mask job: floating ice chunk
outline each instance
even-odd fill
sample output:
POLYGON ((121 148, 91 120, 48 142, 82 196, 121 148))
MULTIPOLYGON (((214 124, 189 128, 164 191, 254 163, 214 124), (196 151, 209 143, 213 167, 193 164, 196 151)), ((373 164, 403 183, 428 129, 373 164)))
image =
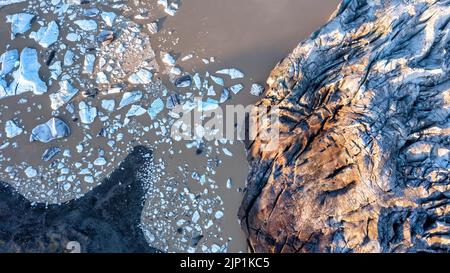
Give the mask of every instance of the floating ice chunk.
POLYGON ((41 66, 38 60, 37 50, 29 48, 25 48, 21 51, 19 69, 13 72, 14 81, 10 84, 11 93, 15 94, 19 94, 30 91, 37 95, 40 95, 47 92, 47 87, 45 83, 39 78, 39 70, 41 66))
POLYGON ((153 75, 152 74, 149 70, 145 69, 141 69, 137 72, 132 74, 128 79, 129 83, 136 85, 141 84, 147 84, 151 83, 153 75))
POLYGON ((228 178, 226 183, 226 187, 229 189, 231 189, 233 185, 232 179, 230 178, 228 178))
POLYGON ((232 86, 228 89, 230 89, 232 93, 236 94, 240 92, 244 87, 242 84, 237 84, 232 86))
POLYGON ((0 56, 0 62, 1 66, 0 73, 0 77, 1 77, 8 74, 17 66, 19 58, 18 49, 13 49, 15 50, 11 50, 7 51, 0 56))
POLYGON ((30 167, 27 167, 24 171, 26 175, 28 178, 32 178, 37 176, 37 172, 33 167, 29 166, 30 167))
POLYGON ((150 33, 151 34, 155 34, 159 32, 159 26, 157 21, 147 24, 147 27, 150 33))
POLYGON ((139 116, 140 116, 146 113, 147 111, 146 109, 140 106, 136 105, 132 105, 129 111, 127 112, 126 117, 139 116))
POLYGON ((74 53, 72 51, 68 50, 68 52, 67 50, 64 56, 64 66, 69 66, 73 65, 74 61, 74 57, 75 57, 74 53))
POLYGON ((90 184, 94 183, 94 178, 91 176, 85 176, 84 179, 85 182, 90 184))
POLYGON ((116 16, 117 15, 113 12, 102 12, 101 15, 101 17, 106 24, 107 26, 112 27, 113 24, 115 20, 116 16))
POLYGON ((229 90, 226 88, 225 87, 222 91, 219 101, 219 103, 223 103, 227 101, 229 97, 229 90))
POLYGON ((113 112, 115 107, 115 101, 113 100, 102 100, 101 104, 102 108, 109 112, 113 112))
POLYGON ((96 83, 99 84, 108 84, 109 82, 109 81, 105 73, 104 72, 101 72, 97 73, 96 79, 96 83))
POLYGON ((51 109, 56 110, 68 102, 77 94, 79 90, 75 88, 66 80, 59 82, 60 88, 60 90, 56 93, 55 93, 49 95, 51 102, 51 109))
POLYGON ((13 120, 7 120, 5 124, 5 131, 7 138, 13 138, 23 133, 23 129, 18 126, 13 120))
POLYGON ((232 152, 227 149, 228 148, 223 147, 222 150, 225 155, 232 157, 232 152))
POLYGON ((37 32, 33 32, 30 34, 30 38, 32 38, 42 46, 42 47, 47 48, 49 47, 57 41, 59 36, 59 28, 56 22, 52 21, 46 26, 48 27, 41 27, 37 32))
POLYGON ((142 92, 140 91, 130 91, 132 92, 128 92, 124 93, 122 98, 119 104, 119 109, 120 109, 128 105, 138 102, 142 97, 142 92))
POLYGON ((178 4, 173 2, 169 4, 170 3, 166 0, 158 0, 158 4, 162 5, 164 9, 164 12, 171 16, 174 16, 178 8, 178 4))
POLYGON ((26 0, 0 0, 0 8, 4 6, 6 6, 12 4, 24 2, 26 0))
POLYGON ((221 219, 223 216, 225 214, 221 211, 217 211, 215 214, 215 218, 217 219, 221 219))
POLYGON ((91 106, 83 101, 82 100, 79 104, 79 114, 81 122, 85 124, 89 124, 93 123, 97 115, 97 111, 96 107, 91 106))
MULTIPOLYGON (((31 22, 35 16, 36 15, 25 13, 17 13, 19 14, 8 15, 6 18, 7 23, 11 23, 11 39, 14 39, 17 34, 22 34, 28 31, 31 27, 31 22)), ((0 2, 0 7, 1 5, 1 0, 0 2)))
POLYGON ((231 79, 240 79, 244 77, 244 74, 239 70, 234 68, 231 68, 227 69, 223 69, 216 72, 218 74, 227 75, 231 77, 231 79))
POLYGON ((210 77, 217 85, 224 86, 224 80, 222 78, 214 76, 211 75, 210 77))
POLYGON ((87 54, 85 57, 84 61, 83 72, 85 74, 92 74, 94 70, 95 59, 96 59, 95 55, 91 54, 87 54))
POLYGON ((80 40, 81 38, 81 36, 75 33, 68 33, 66 37, 67 40, 71 42, 76 42, 80 40))
POLYGON ((193 77, 194 84, 196 89, 199 90, 201 89, 202 85, 201 79, 199 74, 197 72, 193 77))
POLYGON ((169 72, 169 73, 177 76, 182 74, 182 70, 178 67, 175 66, 171 68, 169 72))
POLYGON ((197 223, 199 221, 200 217, 200 215, 198 211, 195 211, 191 219, 193 223, 197 223))
POLYGON ((74 23, 83 30, 86 31, 92 31, 97 29, 97 25, 96 21, 88 19, 86 20, 76 20, 74 23))
POLYGON ((169 66, 174 66, 176 64, 176 60, 175 59, 171 54, 167 53, 162 53, 162 59, 163 63, 164 63, 169 66))
POLYGON ((53 80, 57 80, 60 75, 61 75, 62 71, 62 65, 61 61, 56 61, 55 63, 50 66, 49 67, 51 73, 51 77, 53 80))
POLYGON ((189 54, 185 56, 180 60, 184 62, 189 60, 193 58, 195 56, 193 54, 189 54))
POLYGON ((264 87, 262 85, 255 83, 253 84, 252 84, 250 93, 253 95, 258 96, 260 96, 263 92, 264 91, 264 87))
POLYGON ((31 132, 30 141, 39 141, 45 143, 47 143, 55 139, 66 137, 70 135, 70 129, 68 125, 62 120, 58 118, 52 118, 44 124, 37 125, 31 132))
POLYGON ((97 166, 103 166, 107 164, 107 161, 104 159, 106 158, 100 157, 98 158, 94 161, 94 165, 97 166))
POLYGON ((0 80, 0 99, 6 97, 10 95, 9 92, 9 91, 6 81, 4 81, 1 77, 0 80))
POLYGON ((159 98, 155 100, 154 100, 151 105, 149 109, 148 108, 148 113, 151 119, 155 119, 158 114, 162 111, 163 111, 164 107, 164 102, 159 98))
POLYGON ((219 103, 218 101, 214 99, 208 98, 207 100, 203 102, 204 101, 199 101, 198 106, 198 111, 211 111, 216 109, 219 107, 219 103))
POLYGON ((210 96, 216 96, 216 92, 214 88, 215 87, 211 85, 211 87, 210 85, 207 91, 207 95, 210 96))
POLYGON ((44 161, 49 161, 53 158, 62 151, 61 150, 61 149, 57 147, 52 147, 46 150, 45 150, 41 158, 44 161))

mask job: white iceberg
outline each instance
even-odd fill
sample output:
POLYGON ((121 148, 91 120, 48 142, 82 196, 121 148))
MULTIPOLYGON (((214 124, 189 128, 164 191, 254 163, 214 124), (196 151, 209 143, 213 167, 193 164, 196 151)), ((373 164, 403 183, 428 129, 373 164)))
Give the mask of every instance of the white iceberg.
POLYGON ((116 17, 116 14, 113 12, 102 12, 101 15, 101 17, 106 24, 107 26, 112 27, 113 24, 116 17))
POLYGON ((119 104, 119 109, 131 104, 138 102, 142 97, 142 92, 140 91, 130 91, 132 92, 128 92, 124 93, 122 98, 119 104))
POLYGON ((11 95, 15 94, 19 94, 30 91, 36 95, 40 95, 47 92, 47 87, 45 83, 40 79, 39 74, 39 70, 41 66, 38 60, 37 50, 29 48, 25 48, 21 51, 19 69, 12 73, 14 79, 9 88, 11 95))
POLYGON ((79 113, 80 119, 83 124, 92 124, 97 116, 97 111, 96 107, 91 106, 86 103, 83 101, 82 100, 79 104, 79 113))
POLYGON ((234 85, 229 88, 232 93, 237 94, 245 87, 241 84, 237 84, 235 85, 234 85))
POLYGON ((68 102, 77 94, 79 90, 75 88, 66 80, 63 81, 59 83, 60 87, 60 90, 56 93, 51 94, 49 95, 51 102, 51 106, 52 110, 56 110, 68 102))
POLYGON ((210 77, 217 85, 224 86, 224 80, 222 78, 214 76, 211 75, 210 77))
POLYGON ((62 120, 58 118, 52 118, 44 124, 37 125, 31 132, 30 141, 39 141, 45 143, 47 143, 55 139, 66 137, 70 135, 70 129, 68 125, 62 120))
POLYGON ((57 41, 59 36, 59 28, 56 22, 52 21, 46 26, 48 27, 42 27, 37 31, 39 32, 33 32, 30 34, 30 38, 32 38, 42 46, 42 47, 47 48, 49 47, 57 41))
POLYGON ((256 83, 254 84, 252 84, 250 93, 253 95, 258 96, 259 96, 263 93, 264 89, 265 88, 261 85, 256 83))
POLYGON ((113 112, 115 107, 115 100, 102 100, 101 105, 102 108, 109 112, 113 112))
POLYGON ((7 51, 0 56, 0 62, 1 66, 0 71, 0 77, 1 77, 10 73, 17 66, 19 58, 18 49, 15 49, 7 51))
POLYGON ((23 129, 18 126, 13 120, 7 120, 5 126, 5 131, 7 138, 13 138, 23 133, 23 129))
POLYGON ((164 102, 159 98, 152 102, 152 103, 149 109, 147 110, 149 115, 151 119, 155 119, 158 114, 162 111, 163 111, 164 107, 164 102))
POLYGON ((6 16, 7 22, 7 23, 11 23, 11 39, 14 39, 17 34, 22 34, 28 31, 31 27, 31 22, 35 16, 36 15, 25 13, 17 13, 19 14, 15 14, 6 16))
POLYGON ((87 54, 85 57, 84 61, 83 72, 85 74, 92 74, 94 70, 95 59, 96 59, 95 55, 91 54, 87 54))
POLYGON ((96 21, 92 20, 76 20, 74 23, 83 30, 86 31, 92 31, 97 29, 97 25, 96 21))
POLYGON ((140 69, 138 72, 134 73, 128 78, 128 82, 135 85, 143 84, 147 84, 151 83, 153 75, 152 74, 149 70, 145 69, 140 69))
POLYGON ((140 116, 146 113, 147 111, 146 109, 140 106, 136 105, 132 105, 129 111, 127 112, 126 117, 140 116))
POLYGON ((227 69, 223 69, 216 72, 216 74, 218 74, 227 75, 231 77, 231 79, 239 79, 244 78, 244 74, 239 70, 235 68, 229 68, 227 69))

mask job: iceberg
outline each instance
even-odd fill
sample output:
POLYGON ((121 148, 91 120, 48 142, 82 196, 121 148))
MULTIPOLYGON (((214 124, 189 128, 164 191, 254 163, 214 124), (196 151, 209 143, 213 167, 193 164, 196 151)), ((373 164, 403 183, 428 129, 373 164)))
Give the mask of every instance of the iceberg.
POLYGON ((31 132, 30 141, 39 141, 43 143, 47 143, 53 140, 66 137, 70 135, 70 129, 68 125, 62 120, 58 118, 52 118, 44 124, 37 125, 31 132))
POLYGON ((227 69, 223 69, 216 72, 216 74, 228 75, 232 79, 239 79, 244 78, 244 74, 239 70, 234 68, 229 68, 227 69))
POLYGON ((7 51, 0 56, 0 62, 1 66, 0 71, 0 77, 2 77, 10 73, 17 65, 19 58, 18 49, 15 49, 7 51))
POLYGON ((151 119, 155 119, 158 114, 162 111, 163 111, 164 107, 164 102, 159 98, 154 101, 153 102, 148 110, 147 110, 149 115, 151 119))
POLYGON ((7 120, 5 126, 5 131, 7 138, 13 138, 23 133, 23 129, 18 126, 13 120, 7 120))
POLYGON ((265 88, 261 85, 256 83, 254 84, 252 84, 250 93, 253 95, 258 96, 259 96, 263 93, 264 89, 265 88))
POLYGON ((38 60, 37 50, 30 48, 25 48, 21 51, 19 69, 12 73, 14 79, 9 88, 11 94, 20 94, 25 92, 32 91, 36 95, 41 95, 47 91, 47 87, 45 83, 40 79, 39 74, 39 70, 41 66, 38 60))
POLYGON ((151 83, 152 77, 153 76, 151 72, 149 70, 145 69, 140 69, 139 71, 133 74, 128 78, 128 82, 135 85, 142 84, 147 84, 151 83))
POLYGON ((244 87, 242 84, 238 84, 234 85, 229 88, 232 93, 236 94, 240 92, 244 87))
POLYGON ((115 101, 113 100, 102 100, 101 105, 102 108, 109 112, 110 112, 114 111, 115 105, 115 101))
POLYGON ((81 122, 85 124, 89 124, 93 123, 97 115, 97 111, 96 107, 91 106, 86 103, 83 101, 82 100, 79 104, 79 114, 81 122))
POLYGON ((51 106, 52 110, 56 110, 68 102, 77 94, 79 90, 75 88, 66 80, 63 81, 59 83, 60 87, 60 90, 56 93, 50 94, 51 106))
POLYGON ((92 74, 94 70, 95 59, 96 59, 95 55, 91 54, 87 54, 85 57, 84 62, 83 73, 86 74, 92 74))
POLYGON ((119 104, 119 109, 131 104, 138 102, 142 97, 142 92, 140 91, 130 91, 132 92, 128 92, 124 93, 122 98, 119 104))
POLYGON ((126 117, 140 116, 146 113, 147 111, 146 109, 140 106, 136 105, 132 105, 129 111, 127 112, 126 117))
POLYGON ((30 34, 30 38, 32 38, 42 46, 42 47, 47 48, 49 47, 57 41, 59 36, 59 29, 57 23, 53 21, 49 23, 47 27, 41 27, 37 32, 33 32, 30 34))
POLYGON ((78 20, 74 22, 74 23, 83 30, 86 31, 92 31, 97 29, 97 23, 93 20, 78 20))
MULTIPOLYGON (((19 14, 8 15, 6 18, 7 23, 11 23, 11 39, 14 39, 17 34, 22 34, 28 31, 31 27, 31 22, 35 16, 36 15, 25 13, 17 13, 19 14)), ((1 5, 1 0, 0 2, 0 7, 1 5)))

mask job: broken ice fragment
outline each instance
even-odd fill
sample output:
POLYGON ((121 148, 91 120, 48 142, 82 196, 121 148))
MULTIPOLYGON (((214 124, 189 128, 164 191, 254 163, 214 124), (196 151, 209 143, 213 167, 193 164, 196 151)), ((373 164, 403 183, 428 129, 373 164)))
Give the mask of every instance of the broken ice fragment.
POLYGON ((146 113, 147 111, 146 109, 140 106, 136 105, 132 105, 129 111, 127 112, 126 117, 139 116, 140 116, 146 113))
POLYGON ((104 72, 101 72, 97 73, 96 79, 96 83, 99 84, 108 84, 109 82, 109 81, 105 73, 104 72))
POLYGON ((195 211, 193 215, 191 220, 192 220, 193 223, 197 223, 200 218, 200 215, 198 211, 195 211))
POLYGON ((92 74, 94 69, 95 59, 96 59, 95 55, 91 54, 87 54, 85 57, 84 61, 83 72, 85 74, 92 74))
POLYGON ((244 88, 242 84, 238 84, 234 85, 229 88, 231 91, 232 92, 235 94, 239 93, 243 88, 244 88))
POLYGON ((67 66, 71 66, 74 62, 74 56, 75 56, 73 52, 69 50, 65 53, 64 58, 64 65, 67 66))
POLYGON ((86 31, 92 31, 97 29, 97 23, 93 20, 76 20, 74 23, 83 30, 86 31))
POLYGON ((32 178, 37 176, 37 172, 33 167, 29 166, 30 167, 27 167, 24 171, 26 175, 28 178, 32 178))
POLYGON ((198 107, 198 111, 211 111, 217 109, 219 106, 219 102, 216 100, 209 98, 204 102, 200 101, 199 102, 198 107))
POLYGON ((0 62, 1 66, 0 73, 0 77, 1 77, 10 73, 17 65, 19 58, 18 49, 13 49, 15 50, 11 50, 7 51, 0 56, 0 62))
POLYGON ((52 118, 44 124, 37 125, 31 132, 30 141, 39 141, 45 143, 47 143, 55 139, 66 137, 70 135, 70 129, 66 123, 62 120, 58 118, 52 118))
POLYGON ((179 105, 180 102, 179 101, 177 94, 174 93, 170 95, 167 99, 166 106, 168 109, 172 109, 176 107, 175 106, 179 105))
POLYGON ((244 74, 239 70, 234 68, 231 68, 227 69, 223 69, 216 72, 218 74, 227 75, 231 77, 231 79, 240 79, 244 77, 244 74))
POLYGON ((149 109, 148 110, 148 114, 150 115, 151 119, 155 119, 158 114, 162 111, 163 111, 164 107, 164 102, 159 98, 155 100, 154 100, 149 109))
POLYGON ((264 90, 264 87, 262 85, 255 83, 256 84, 252 84, 250 93, 253 95, 258 96, 260 96, 264 90))
POLYGON ((97 115, 97 111, 96 107, 91 106, 83 101, 82 100, 79 104, 79 114, 81 122, 85 124, 89 124, 93 123, 97 115))
POLYGON ((200 90, 202 85, 201 79, 199 74, 197 72, 193 77, 194 84, 197 90, 200 90))
POLYGON ((61 75, 62 71, 62 65, 61 61, 56 61, 55 63, 50 66, 49 67, 51 74, 51 79, 56 80, 57 80, 60 75, 61 75))
POLYGON ((141 84, 147 84, 151 83, 152 77, 153 76, 151 72, 149 70, 145 69, 140 69, 139 71, 131 75, 128 79, 129 83, 136 85, 141 84))
POLYGON ((104 30, 100 32, 97 37, 97 41, 101 43, 103 46, 107 46, 108 45, 114 40, 115 36, 113 31, 108 30, 104 30))
POLYGON ((225 155, 232 157, 232 152, 227 149, 228 148, 223 147, 222 150, 223 151, 225 155))
POLYGON ((147 27, 151 35, 152 34, 156 34, 159 30, 158 22, 154 21, 156 22, 154 22, 147 24, 147 27))
POLYGON ((162 53, 162 60, 166 65, 170 66, 174 66, 176 64, 176 60, 175 59, 171 54, 167 53, 162 53))
POLYGON ((229 96, 229 92, 228 89, 224 88, 222 91, 219 101, 219 103, 223 103, 228 100, 229 96))
POLYGON ((224 215, 222 211, 217 211, 215 214, 215 218, 217 219, 221 219, 223 216, 224 215))
POLYGON ((30 34, 30 38, 32 38, 42 46, 42 47, 47 48, 49 47, 58 40, 59 33, 59 29, 57 23, 53 21, 49 23, 47 27, 42 27, 37 31, 39 32, 33 32, 30 34))
POLYGON ((112 27, 113 24, 116 17, 116 14, 113 12, 103 12, 102 11, 101 16, 103 20, 106 24, 107 26, 112 27))
POLYGON ((68 102, 77 94, 79 90, 75 88, 66 80, 59 82, 60 88, 60 90, 56 93, 51 94, 49 95, 51 102, 51 109, 56 110, 68 102))
POLYGON ((41 66, 38 60, 37 50, 29 48, 25 48, 21 51, 19 69, 13 72, 14 81, 11 83, 10 87, 12 94, 19 94, 30 91, 37 95, 40 95, 47 92, 47 87, 45 83, 39 78, 39 70, 41 66))
POLYGON ((57 147, 52 147, 48 149, 43 153, 43 154, 41 158, 44 161, 49 161, 53 158, 62 151, 61 150, 61 149, 57 147))
POLYGON ((11 39, 14 39, 17 34, 22 34, 28 31, 31 27, 31 22, 35 16, 33 14, 23 13, 17 13, 19 14, 8 15, 6 18, 7 23, 11 23, 11 39))
POLYGON ((107 163, 105 159, 101 157, 97 158, 94 162, 94 165, 97 166, 103 166, 107 164, 105 163, 107 163))
POLYGON ((211 75, 210 77, 217 85, 224 86, 224 80, 222 78, 214 76, 211 75))
POLYGON ((226 187, 229 189, 231 189, 233 185, 232 179, 230 178, 228 178, 226 183, 226 187))
POLYGON ((102 100, 101 104, 102 108, 109 112, 110 112, 114 111, 115 105, 115 101, 113 100, 102 100))
POLYGON ((7 120, 5 126, 5 131, 7 138, 13 138, 23 133, 23 129, 18 126, 13 120, 7 120))
POLYGON ((119 104, 119 109, 131 104, 138 102, 142 97, 142 92, 140 91, 130 91, 132 92, 128 92, 124 93, 122 98, 119 104))
POLYGON ((68 33, 66 37, 67 40, 71 42, 76 42, 80 40, 81 38, 81 36, 75 33, 68 33))
POLYGON ((189 87, 191 85, 192 81, 191 77, 190 75, 186 75, 181 77, 180 77, 175 80, 174 83, 176 87, 181 88, 189 87))

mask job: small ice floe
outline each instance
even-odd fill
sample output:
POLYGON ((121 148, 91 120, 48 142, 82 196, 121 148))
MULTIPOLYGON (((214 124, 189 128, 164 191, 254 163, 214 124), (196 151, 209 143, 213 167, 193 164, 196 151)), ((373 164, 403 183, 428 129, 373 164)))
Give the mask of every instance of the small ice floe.
POLYGON ((92 74, 94 70, 94 67, 96 58, 94 54, 88 54, 85 56, 83 68, 83 73, 86 74, 92 74))
POLYGON ((185 56, 181 59, 181 61, 185 62, 193 58, 195 56, 193 54, 189 54, 185 56))
POLYGON ((216 219, 221 219, 223 217, 224 213, 221 211, 217 211, 214 216, 215 216, 216 219))
POLYGON ((146 113, 147 111, 146 109, 141 106, 137 105, 132 105, 129 111, 127 112, 126 117, 140 116, 146 113))
POLYGON ((37 173, 36 168, 35 170, 32 166, 28 166, 30 167, 27 167, 24 171, 27 177, 29 178, 33 178, 37 176, 37 173))
POLYGON ((97 108, 90 105, 83 101, 82 100, 79 104, 79 114, 81 122, 85 124, 92 124, 97 116, 97 108))
POLYGON ((115 107, 115 100, 102 100, 101 105, 102 108, 109 112, 113 112, 115 107))
POLYGON ((226 75, 230 76, 231 79, 240 79, 244 78, 244 74, 239 70, 234 68, 231 68, 227 69, 223 69, 216 72, 216 74, 226 75))
POLYGON ((99 84, 109 84, 109 82, 108 78, 104 72, 99 72, 98 74, 97 72, 96 79, 96 83, 99 84))
POLYGON ((253 84, 252 84, 250 92, 252 95, 259 96, 263 93, 264 89, 264 87, 262 85, 255 83, 253 84))
POLYGON ((176 13, 179 7, 177 3, 173 2, 169 3, 169 1, 167 0, 158 0, 158 4, 159 4, 164 7, 164 12, 171 16, 174 16, 176 13))
POLYGON ((219 103, 218 101, 214 99, 209 98, 205 101, 199 101, 198 106, 198 111, 211 111, 216 109, 219 107, 219 103))
POLYGON ((63 62, 64 66, 69 66, 73 65, 74 61, 75 54, 72 51, 68 50, 67 50, 64 56, 64 60, 63 62))
POLYGON ((45 143, 49 142, 56 139, 67 137, 70 135, 70 129, 68 125, 62 120, 58 118, 52 118, 44 124, 37 125, 31 132, 30 141, 39 141, 45 143))
POLYGON ((141 100, 142 96, 142 92, 140 91, 130 91, 132 92, 127 92, 123 94, 122 98, 119 104, 119 109, 120 109, 128 105, 133 104, 141 100))
POLYGON ((29 48, 24 48, 20 55, 20 60, 19 69, 13 72, 13 77, 14 79, 9 88, 15 95, 20 94, 25 92, 32 91, 36 95, 40 95, 47 92, 47 87, 45 83, 40 79, 39 74, 39 70, 41 66, 38 60, 37 50, 29 48))
POLYGON ((86 20, 77 20, 73 22, 81 29, 85 31, 93 31, 97 29, 97 25, 96 21, 88 19, 84 19, 86 20))
POLYGON ((219 103, 223 103, 227 101, 229 98, 230 94, 228 89, 226 88, 225 87, 222 91, 219 101, 219 103))
POLYGON ((229 88, 232 93, 235 94, 237 94, 245 87, 241 84, 238 84, 234 85, 229 88))
POLYGON ((211 85, 211 86, 208 87, 207 94, 209 96, 216 96, 216 92, 214 88, 215 87, 211 85))
POLYGON ((74 87, 70 84, 68 80, 64 80, 59 83, 60 88, 58 92, 49 95, 51 103, 51 106, 52 110, 56 110, 68 102, 77 94, 79 90, 74 87))
POLYGON ((210 77, 217 85, 224 86, 224 80, 222 78, 211 75, 210 77))
POLYGON ((174 85, 179 88, 183 88, 190 87, 192 83, 192 79, 190 75, 186 75, 178 78, 174 81, 174 85))
POLYGON ((167 99, 166 106, 168 109, 172 109, 176 107, 176 106, 180 104, 177 94, 174 93, 170 95, 167 99))
POLYGON ((116 18, 116 14, 113 12, 102 12, 101 15, 100 15, 103 20, 107 26, 112 27, 116 18))
POLYGON ((12 50, 7 51, 1 55, 0 56, 0 65, 1 63, 0 72, 0 77, 1 77, 10 73, 18 64, 19 58, 19 54, 17 48, 12 50))
POLYGON ((6 21, 7 23, 11 23, 11 39, 14 39, 17 34, 22 34, 27 32, 31 27, 31 21, 34 19, 35 15, 26 13, 17 13, 19 14, 14 14, 6 16, 6 21))
POLYGON ((161 58, 163 63, 169 66, 170 67, 171 67, 175 66, 176 62, 175 58, 169 53, 161 53, 162 57, 161 58))
POLYGON ((55 21, 51 21, 45 28, 44 26, 40 28, 37 32, 33 32, 30 34, 30 38, 32 38, 42 46, 42 47, 47 48, 49 47, 57 41, 59 36, 59 29, 58 25, 55 21))
POLYGON ((196 89, 199 90, 201 89, 202 85, 202 83, 199 73, 196 73, 193 77, 194 84, 196 89))
POLYGON ((97 36, 97 41, 103 45, 104 46, 106 46, 112 43, 115 37, 115 35, 113 31, 109 30, 102 30, 97 36))
POLYGON ((75 33, 68 33, 66 37, 67 40, 71 42, 76 42, 80 40, 81 38, 81 36, 75 33))
POLYGON ((0 8, 4 6, 6 6, 12 4, 24 2, 26 0, 0 0, 0 8))
POLYGON ((233 185, 233 182, 231 178, 228 178, 226 184, 227 189, 231 189, 233 185))
POLYGON ((89 175, 84 177, 84 182, 91 184, 94 183, 94 178, 91 176, 89 175))
POLYGON ((51 79, 56 80, 57 80, 60 75, 61 75, 62 71, 62 62, 60 61, 55 61, 50 67, 49 65, 49 69, 51 73, 51 79))
POLYGON ((61 152, 61 149, 58 147, 51 147, 47 149, 46 149, 42 155, 41 159, 47 162, 54 158, 55 156, 61 152))
POLYGON ((164 107, 164 103, 160 98, 156 98, 158 99, 154 100, 150 106, 150 107, 147 111, 151 119, 155 119, 160 112, 163 111, 164 107))
POLYGON ((193 223, 197 223, 199 221, 200 217, 200 215, 198 211, 195 211, 191 219, 193 223))
POLYGON ((142 84, 147 84, 151 83, 153 75, 149 70, 145 69, 140 69, 138 72, 134 73, 128 78, 128 82, 131 84, 137 85, 142 84))
POLYGON ((232 157, 232 152, 227 149, 228 148, 223 147, 222 150, 224 154, 230 157, 232 157))
POLYGON ((149 29, 150 34, 155 34, 159 32, 159 26, 157 21, 153 21, 155 22, 152 22, 148 24, 147 25, 148 31, 149 29))
POLYGON ((16 124, 13 120, 7 120, 5 124, 5 129, 6 137, 9 138, 13 138, 23 133, 23 129, 16 124))
POLYGON ((106 162, 105 158, 101 157, 98 158, 92 163, 96 166, 103 166, 107 164, 107 160, 106 162))

